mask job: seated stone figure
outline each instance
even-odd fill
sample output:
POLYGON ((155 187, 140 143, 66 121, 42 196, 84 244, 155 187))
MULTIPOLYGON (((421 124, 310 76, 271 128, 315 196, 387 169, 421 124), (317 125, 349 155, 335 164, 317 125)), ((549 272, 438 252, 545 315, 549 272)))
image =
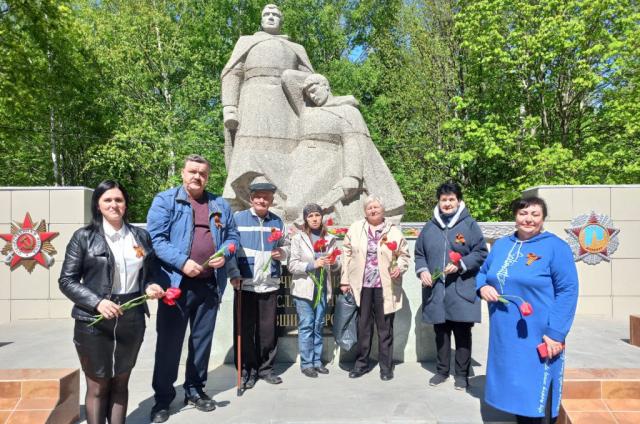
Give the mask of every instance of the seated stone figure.
POLYGON ((371 193, 384 199, 388 218, 399 223, 404 211, 404 200, 398 186, 370 137, 366 124, 357 106, 357 102, 353 96, 333 96, 327 79, 319 74, 310 74, 287 69, 282 76, 283 88, 295 112, 299 115, 298 142, 290 157, 291 172, 286 190, 287 196, 285 215, 286 222, 301 221, 299 214, 305 204, 316 201, 328 214, 334 215, 337 224, 346 226, 363 217, 363 201, 371 193))

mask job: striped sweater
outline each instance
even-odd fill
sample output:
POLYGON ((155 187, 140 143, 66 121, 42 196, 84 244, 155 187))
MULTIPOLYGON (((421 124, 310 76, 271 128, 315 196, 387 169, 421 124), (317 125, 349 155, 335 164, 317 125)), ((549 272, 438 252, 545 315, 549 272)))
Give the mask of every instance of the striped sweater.
POLYGON ((289 253, 289 243, 283 222, 278 216, 270 212, 263 218, 258 217, 253 208, 234 213, 234 218, 240 237, 240 247, 233 262, 229 265, 230 271, 231 278, 238 277, 242 278, 242 286, 243 290, 261 293, 274 291, 279 288, 281 272, 281 261, 272 260, 269 266, 265 267, 271 255, 271 251, 277 247, 281 248, 287 258, 289 253), (273 228, 283 232, 283 238, 276 242, 269 242, 269 238, 273 228))

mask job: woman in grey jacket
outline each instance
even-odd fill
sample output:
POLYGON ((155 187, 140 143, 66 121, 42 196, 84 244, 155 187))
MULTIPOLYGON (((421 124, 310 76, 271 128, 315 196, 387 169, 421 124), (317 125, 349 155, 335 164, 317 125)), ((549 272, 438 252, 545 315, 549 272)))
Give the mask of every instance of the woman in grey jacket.
POLYGON ((327 299, 331 296, 332 288, 331 273, 339 267, 336 257, 332 257, 332 252, 336 252, 336 238, 327 232, 323 222, 322 208, 316 204, 308 204, 303 208, 304 230, 297 233, 292 240, 288 268, 292 276, 291 289, 298 316, 298 341, 301 360, 301 370, 304 375, 314 378, 321 374, 328 374, 328 370, 321 361, 323 342, 323 329, 327 299))
POLYGON ((481 231, 475 220, 471 217, 462 200, 462 191, 458 184, 449 182, 440 185, 435 193, 439 204, 434 208, 433 219, 426 223, 415 245, 415 256, 416 272, 423 286, 422 318, 425 323, 433 324, 436 337, 437 359, 437 372, 430 380, 430 385, 437 386, 448 379, 451 350, 451 334, 453 331, 456 346, 455 363, 455 389, 465 390, 468 385, 472 343, 471 328, 475 322, 481 322, 480 299, 476 296, 475 277, 487 255, 487 247, 481 231))

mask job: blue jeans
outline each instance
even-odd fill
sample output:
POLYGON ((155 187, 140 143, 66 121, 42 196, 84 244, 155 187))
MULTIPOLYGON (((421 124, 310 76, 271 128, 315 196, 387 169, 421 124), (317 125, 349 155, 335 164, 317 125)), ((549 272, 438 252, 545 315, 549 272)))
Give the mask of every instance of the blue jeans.
POLYGON ((295 297, 294 301, 298 317, 298 342, 302 369, 322 366, 321 358, 323 345, 323 337, 322 335, 325 316, 325 311, 327 304, 324 288, 321 299, 314 311, 312 301, 295 297))

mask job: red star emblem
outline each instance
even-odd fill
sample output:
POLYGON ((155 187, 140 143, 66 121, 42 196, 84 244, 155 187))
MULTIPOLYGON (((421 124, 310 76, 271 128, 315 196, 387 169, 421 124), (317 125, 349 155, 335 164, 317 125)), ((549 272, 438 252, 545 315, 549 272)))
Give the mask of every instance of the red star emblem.
POLYGON ((56 253, 50 241, 60 233, 46 231, 46 224, 43 219, 36 229, 29 213, 27 212, 21 226, 17 223, 12 225, 11 234, 0 234, 0 238, 8 242, 1 253, 6 255, 5 261, 12 270, 21 264, 31 273, 36 263, 40 264, 47 269, 51 263, 51 255, 56 253))

